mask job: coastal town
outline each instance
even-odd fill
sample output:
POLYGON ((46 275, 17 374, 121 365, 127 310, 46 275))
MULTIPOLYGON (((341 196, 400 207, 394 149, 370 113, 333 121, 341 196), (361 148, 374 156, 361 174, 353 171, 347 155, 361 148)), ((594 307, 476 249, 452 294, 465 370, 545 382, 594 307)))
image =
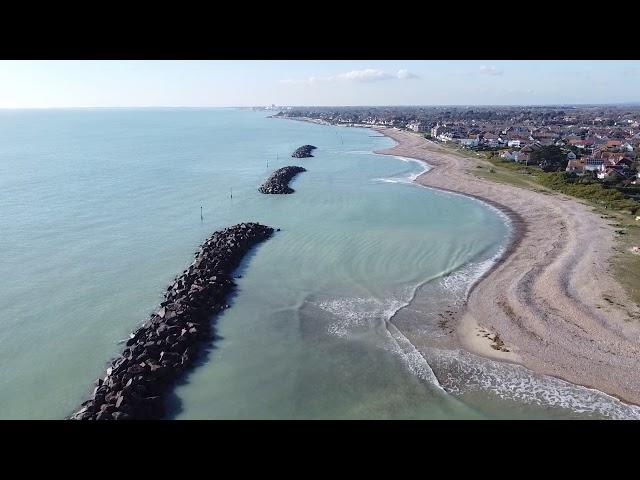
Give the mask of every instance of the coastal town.
MULTIPOLYGON (((640 147, 640 106, 620 106, 497 107, 346 107, 282 108, 275 116, 290 118, 310 118, 320 122, 349 126, 382 126, 419 132, 430 140, 475 151, 484 151, 490 156, 496 155, 502 159, 529 166, 537 166, 547 172, 564 171, 576 176, 583 176, 616 187, 626 187, 639 185, 640 147)), ((638 200, 640 192, 634 188, 627 195, 638 200)))

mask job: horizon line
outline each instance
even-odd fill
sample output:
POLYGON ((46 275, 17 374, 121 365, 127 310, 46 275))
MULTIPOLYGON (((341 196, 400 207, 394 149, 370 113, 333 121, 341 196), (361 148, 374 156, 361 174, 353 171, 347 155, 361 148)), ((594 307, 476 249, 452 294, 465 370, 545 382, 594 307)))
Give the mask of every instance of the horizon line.
MULTIPOLYGON (((376 108, 385 107, 496 107, 546 107, 569 106, 640 106, 640 100, 635 101, 595 103, 534 103, 512 104, 471 104, 467 103, 453 104, 372 104, 350 105, 275 105, 279 108, 357 108, 372 107, 376 108)), ((0 106, 0 110, 71 110, 94 109, 235 109, 258 108, 267 108, 273 105, 234 105, 230 106, 212 105, 201 105, 197 106, 181 105, 140 105, 118 106, 55 106, 47 107, 27 106, 5 107, 0 106)))

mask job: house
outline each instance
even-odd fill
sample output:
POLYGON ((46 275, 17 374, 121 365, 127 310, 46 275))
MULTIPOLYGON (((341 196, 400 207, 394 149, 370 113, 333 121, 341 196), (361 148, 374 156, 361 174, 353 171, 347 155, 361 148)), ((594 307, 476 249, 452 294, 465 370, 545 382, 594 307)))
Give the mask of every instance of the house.
POLYGON ((446 133, 442 133, 437 136, 437 139, 440 140, 445 143, 458 140, 460 137, 457 133, 453 132, 444 132, 446 133))
POLYGON ((517 157, 517 152, 513 151, 503 151, 499 156, 504 159, 512 161, 515 161, 517 157))
POLYGON ((431 135, 433 138, 437 138, 446 131, 446 126, 439 123, 435 126, 436 127, 431 128, 431 135))
POLYGON ((463 138, 459 140, 459 142, 463 147, 468 148, 478 146, 479 142, 480 141, 476 138, 463 138))
POLYGON ((500 146, 500 141, 498 136, 492 133, 487 132, 483 134, 483 144, 487 145, 488 147, 495 148, 500 146))
POLYGON ((608 177, 618 177, 618 179, 625 179, 630 176, 619 166, 608 166, 604 165, 602 170, 597 173, 597 179, 604 179, 608 177))
POLYGON ((520 151, 506 151, 500 154, 500 157, 508 160, 520 163, 528 163, 530 159, 530 153, 523 150, 520 151))
POLYGON ((575 173, 579 175, 583 175, 586 170, 585 165, 585 161, 582 159, 578 160, 574 158, 575 159, 570 159, 566 168, 566 171, 569 172, 575 173))
POLYGON ((601 166, 603 165, 603 160, 591 157, 590 157, 585 160, 584 161, 584 170, 587 171, 599 171, 601 166))
POLYGON ((627 175, 623 174, 624 171, 628 172, 629 161, 622 156, 618 157, 606 157, 602 159, 602 163, 597 171, 597 176, 599 179, 603 179, 612 174, 617 174, 623 178, 627 178, 627 175))
POLYGON ((553 145, 558 138, 558 135, 548 129, 541 129, 532 133, 529 139, 533 141, 537 141, 543 145, 553 145))
POLYGON ((566 157, 568 161, 571 161, 576 160, 576 156, 573 152, 569 152, 566 157))
POLYGON ((627 162, 631 163, 631 159, 624 154, 617 152, 603 151, 599 151, 594 157, 602 159, 605 163, 609 163, 613 165, 616 165, 622 162, 627 162))
POLYGON ((423 122, 416 121, 407 124, 407 128, 416 132, 426 132, 430 130, 428 124, 427 124, 423 122))
POLYGON ((607 136, 600 136, 596 135, 594 139, 594 146, 599 146, 603 145, 606 146, 609 140, 607 136))
POLYGON ((545 146, 555 145, 556 141, 555 139, 551 138, 542 138, 540 139, 535 139, 535 143, 538 145, 545 146))

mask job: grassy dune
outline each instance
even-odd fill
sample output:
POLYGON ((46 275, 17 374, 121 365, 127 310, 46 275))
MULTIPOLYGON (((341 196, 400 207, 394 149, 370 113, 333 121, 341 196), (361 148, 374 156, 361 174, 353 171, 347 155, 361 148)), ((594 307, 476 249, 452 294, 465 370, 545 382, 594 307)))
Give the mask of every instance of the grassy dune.
MULTIPOLYGON (((640 221, 635 221, 635 216, 640 214, 640 203, 627 198, 616 190, 608 189, 598 184, 583 184, 569 183, 562 180, 562 175, 557 173, 545 173, 535 167, 530 167, 493 157, 471 171, 473 175, 494 181, 532 190, 547 192, 557 191, 577 198, 586 202, 594 208, 594 212, 610 220, 610 224, 616 227, 617 245, 615 254, 612 259, 611 266, 613 272, 635 303, 640 304, 640 255, 631 252, 631 248, 640 244, 640 221)), ((467 156, 478 159, 477 155, 464 152, 467 156)))

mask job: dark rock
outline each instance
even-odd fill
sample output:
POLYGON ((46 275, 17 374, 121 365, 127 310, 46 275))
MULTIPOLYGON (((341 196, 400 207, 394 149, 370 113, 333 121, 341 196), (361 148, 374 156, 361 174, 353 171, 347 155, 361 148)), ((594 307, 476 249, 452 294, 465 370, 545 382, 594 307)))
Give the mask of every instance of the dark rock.
POLYGON ((157 419, 164 417, 164 400, 175 379, 190 365, 204 343, 199 341, 211 334, 210 315, 229 307, 225 300, 235 287, 231 275, 249 249, 257 243, 270 237, 273 232, 272 228, 255 223, 243 223, 214 233, 196 253, 194 263, 184 271, 166 291, 165 298, 156 314, 152 314, 147 322, 131 335, 121 356, 115 358, 107 369, 105 378, 97 380, 92 398, 82 403, 81 408, 68 418, 82 420, 157 419))
POLYGON ((290 194, 295 191, 287 185, 292 178, 299 173, 306 171, 305 168, 297 166, 288 166, 279 169, 272 173, 269 177, 258 189, 262 194, 290 194))
POLYGON ((170 363, 170 364, 174 363, 179 360, 179 356, 178 354, 173 352, 163 351, 160 356, 160 359, 162 363, 170 363))
POLYGON ((107 412, 102 411, 98 413, 95 418, 97 420, 113 420, 113 417, 111 413, 107 413, 107 412))
POLYGON ((292 154, 293 159, 294 158, 305 158, 312 157, 314 156, 310 153, 318 147, 316 147, 312 145, 303 145, 295 150, 292 154))

